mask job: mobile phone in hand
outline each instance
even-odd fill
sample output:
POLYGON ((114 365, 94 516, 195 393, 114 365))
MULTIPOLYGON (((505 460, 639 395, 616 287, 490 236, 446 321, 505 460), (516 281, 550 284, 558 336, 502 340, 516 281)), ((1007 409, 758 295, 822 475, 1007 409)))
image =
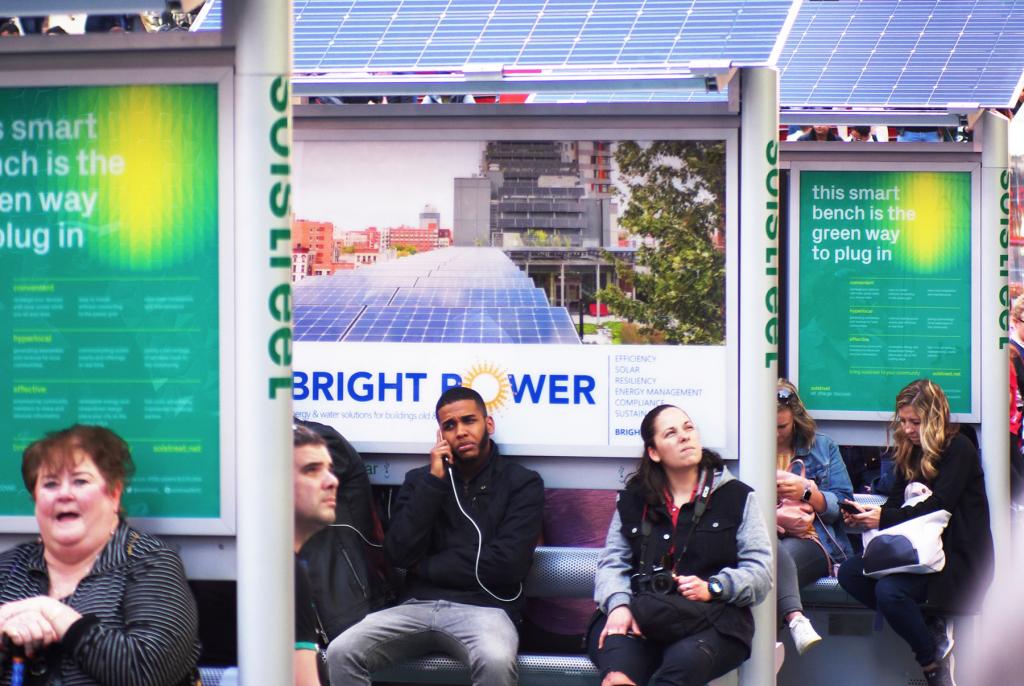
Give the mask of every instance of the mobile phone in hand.
POLYGON ((852 515, 861 514, 863 511, 859 506, 854 503, 843 501, 839 503, 841 511, 852 515))

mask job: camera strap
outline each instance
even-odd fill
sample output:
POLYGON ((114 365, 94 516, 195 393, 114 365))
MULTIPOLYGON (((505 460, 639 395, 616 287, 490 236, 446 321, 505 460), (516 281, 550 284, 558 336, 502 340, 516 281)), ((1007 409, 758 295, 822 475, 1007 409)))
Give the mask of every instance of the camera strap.
MULTIPOLYGON (((695 529, 707 508, 711 494, 712 486, 721 474, 720 469, 710 473, 706 469, 703 474, 711 478, 706 478, 694 506, 694 515, 681 548, 673 557, 673 562, 671 570, 674 574, 676 561, 682 558, 686 551, 695 529)), ((642 516, 641 529, 642 538, 640 552, 640 569, 648 573, 653 567, 652 561, 647 560, 648 546, 653 527, 647 515, 647 506, 645 505, 642 516)))

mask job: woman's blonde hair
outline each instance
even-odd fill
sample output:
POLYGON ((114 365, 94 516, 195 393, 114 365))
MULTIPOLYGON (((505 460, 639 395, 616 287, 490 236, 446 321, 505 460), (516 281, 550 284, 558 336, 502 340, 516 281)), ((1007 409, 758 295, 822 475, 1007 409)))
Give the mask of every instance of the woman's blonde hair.
POLYGON ((894 466, 907 482, 923 479, 930 483, 938 474, 937 462, 956 430, 950 426, 949 418, 950 412, 948 400, 940 387, 929 379, 918 379, 905 386, 896 397, 896 409, 890 427, 890 433, 895 441, 894 466), (904 433, 899 416, 899 411, 907 406, 914 410, 921 422, 918 431, 921 451, 915 451, 916 447, 904 433))
MULTIPOLYGON (((793 439, 793 448, 800 446, 809 448, 814 443, 816 431, 816 422, 809 414, 798 394, 795 385, 784 378, 779 378, 777 384, 777 410, 790 409, 794 422, 793 439)), ((789 465, 780 465, 779 468, 785 469, 789 465)))
POLYGON ((1013 301, 1010 312, 1011 319, 1015 319, 1019 321, 1024 321, 1024 294, 1022 294, 1013 301))

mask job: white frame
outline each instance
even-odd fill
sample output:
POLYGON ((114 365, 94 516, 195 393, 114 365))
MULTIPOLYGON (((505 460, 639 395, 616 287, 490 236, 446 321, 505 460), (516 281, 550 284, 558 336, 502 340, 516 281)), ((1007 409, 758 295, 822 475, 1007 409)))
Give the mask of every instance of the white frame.
MULTIPOLYGON (((158 67, 148 69, 98 68, 79 71, 68 68, 36 71, 12 69, 0 72, 0 87, 113 86, 185 84, 215 84, 218 89, 218 243, 219 409, 219 517, 147 517, 131 518, 131 522, 151 533, 179 535, 230 535, 236 532, 235 451, 235 433, 237 429, 235 393, 235 279, 234 174, 234 118, 233 71, 226 67, 199 67, 186 70, 158 67)), ((38 524, 33 516, 0 516, 0 530, 5 534, 28 534, 38 532, 38 524)))
MULTIPOLYGON (((981 197, 980 165, 973 162, 890 162, 868 161, 852 163, 845 159, 842 163, 809 161, 805 162, 794 161, 790 165, 788 216, 787 269, 789 277, 788 294, 787 361, 791 381, 799 388, 799 335, 800 313, 799 305, 800 281, 799 267, 800 247, 800 171, 866 171, 912 172, 916 171, 967 172, 971 173, 971 214, 970 239, 971 259, 970 300, 971 306, 970 367, 971 409, 966 413, 951 413, 951 420, 955 422, 980 422, 980 324, 981 320, 980 255, 981 197)), ((828 420, 887 421, 893 417, 892 411, 826 410, 812 409, 815 419, 828 420)))
MULTIPOLYGON (((739 435, 738 389, 728 382, 738 377, 738 360, 739 244, 739 118, 725 103, 687 104, 671 105, 606 105, 565 104, 512 106, 506 105, 474 105, 456 106, 390 105, 386 107, 343 106, 301 106, 295 110, 294 142, 358 142, 532 140, 691 140, 724 141, 726 148, 726 322, 726 366, 721 382, 726 385, 726 446, 715 446, 728 459, 738 459, 739 435)), ((410 454, 389 446, 358 446, 363 453, 396 458, 410 454)), ((601 458, 636 458, 639 449, 612 446, 601 458)), ((531 456, 563 456, 573 446, 558 446, 557 450, 544 451, 543 446, 532 446, 531 456)), ((578 454, 587 455, 594 449, 591 445, 578 454)))

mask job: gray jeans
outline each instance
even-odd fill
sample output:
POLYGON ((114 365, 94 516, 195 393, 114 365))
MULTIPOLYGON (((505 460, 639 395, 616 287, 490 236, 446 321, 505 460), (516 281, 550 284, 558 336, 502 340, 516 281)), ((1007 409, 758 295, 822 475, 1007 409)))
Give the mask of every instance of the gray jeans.
POLYGON ((813 540, 785 537, 779 540, 777 559, 777 606, 779 622, 784 624, 786 615, 792 612, 803 612, 800 595, 800 588, 822 577, 830 574, 827 557, 822 547, 813 540))
POLYGON ((473 686, 514 686, 517 682, 517 666, 518 636, 515 626, 503 610, 442 601, 409 600, 400 605, 372 613, 334 639, 328 647, 328 663, 331 683, 346 686, 371 686, 371 673, 394 663, 436 652, 446 653, 468 666, 473 686))

